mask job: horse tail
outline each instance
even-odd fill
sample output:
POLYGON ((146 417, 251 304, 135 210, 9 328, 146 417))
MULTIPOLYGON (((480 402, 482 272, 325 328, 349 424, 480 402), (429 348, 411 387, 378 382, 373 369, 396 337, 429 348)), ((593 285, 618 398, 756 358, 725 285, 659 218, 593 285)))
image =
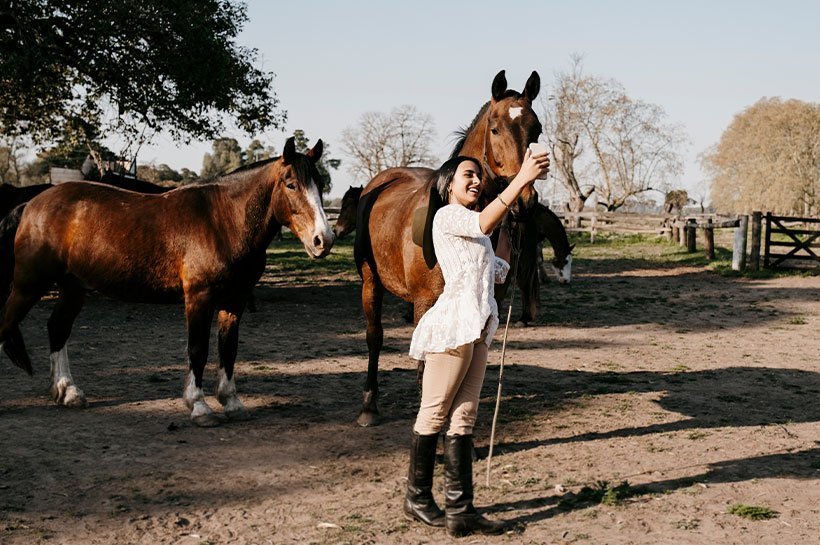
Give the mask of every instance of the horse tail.
POLYGON ((0 222, 0 309, 4 306, 10 294, 14 267, 14 243, 16 234, 21 221, 22 216, 26 203, 23 203, 15 208, 4 218, 0 222))
POLYGON ((397 179, 393 179, 388 181, 366 194, 361 196, 359 202, 357 210, 356 226, 356 230, 354 242, 354 258, 359 274, 361 275, 363 265, 366 260, 375 272, 375 261, 373 256, 369 228, 369 221, 372 210, 379 195, 386 189, 394 183, 397 179))

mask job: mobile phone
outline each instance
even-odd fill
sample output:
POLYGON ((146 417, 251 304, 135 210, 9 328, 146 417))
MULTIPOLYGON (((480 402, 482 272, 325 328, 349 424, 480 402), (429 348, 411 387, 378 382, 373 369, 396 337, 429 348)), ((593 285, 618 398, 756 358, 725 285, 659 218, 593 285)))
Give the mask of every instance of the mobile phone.
MULTIPOLYGON (((539 156, 547 154, 547 149, 546 145, 540 142, 534 142, 529 144, 529 148, 532 156, 539 156)), ((544 176, 537 178, 542 180, 546 179, 546 175, 542 175, 544 176)))
POLYGON ((529 148, 531 152, 531 155, 535 156, 542 155, 546 154, 548 150, 545 145, 539 142, 534 142, 529 144, 529 148))

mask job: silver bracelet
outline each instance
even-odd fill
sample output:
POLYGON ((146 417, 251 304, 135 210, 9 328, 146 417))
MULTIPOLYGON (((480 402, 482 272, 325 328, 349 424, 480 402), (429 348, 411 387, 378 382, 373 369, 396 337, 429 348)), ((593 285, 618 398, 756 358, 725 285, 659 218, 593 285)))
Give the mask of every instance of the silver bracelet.
POLYGON ((500 194, 498 196, 497 194, 497 199, 503 204, 508 211, 510 209, 510 205, 505 202, 502 198, 500 194))

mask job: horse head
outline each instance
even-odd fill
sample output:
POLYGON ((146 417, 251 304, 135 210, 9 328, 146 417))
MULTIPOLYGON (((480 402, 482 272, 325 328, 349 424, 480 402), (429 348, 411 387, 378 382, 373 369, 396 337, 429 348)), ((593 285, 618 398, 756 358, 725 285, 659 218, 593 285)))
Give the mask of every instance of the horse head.
MULTIPOLYGON (((486 122, 483 145, 483 159, 490 172, 485 175, 485 192, 489 198, 493 198, 506 187, 507 183, 517 174, 523 162, 528 145, 537 141, 542 131, 542 126, 531 104, 540 91, 540 77, 534 70, 526 82, 523 93, 508 89, 504 69, 494 77, 491 88, 492 98, 487 107, 486 122)), ((521 220, 538 200, 537 192, 533 186, 528 186, 512 208, 513 216, 521 220)))
POLYGON ((334 235, 338 239, 345 236, 356 228, 356 220, 358 205, 363 190, 363 186, 357 187, 350 187, 345 193, 342 198, 340 211, 333 230, 334 235))
POLYGON ((276 189, 270 203, 274 210, 274 215, 280 223, 292 231, 302 242, 308 255, 314 258, 325 257, 330 251, 334 241, 334 237, 323 208, 321 194, 325 183, 316 166, 322 154, 323 146, 321 139, 313 147, 304 154, 296 152, 294 137, 287 139, 282 155, 277 162, 276 177, 276 189))
POLYGON ((559 283, 564 283, 568 284, 571 282, 571 278, 572 258, 573 260, 572 251, 576 244, 572 244, 569 248, 569 253, 564 254, 557 252, 553 259, 550 261, 551 265, 559 283))

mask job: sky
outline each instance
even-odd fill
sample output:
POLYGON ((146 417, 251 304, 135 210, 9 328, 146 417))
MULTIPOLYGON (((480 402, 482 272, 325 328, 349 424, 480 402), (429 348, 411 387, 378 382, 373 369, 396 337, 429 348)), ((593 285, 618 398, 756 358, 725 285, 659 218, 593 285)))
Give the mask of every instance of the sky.
MULTIPOLYGON (((355 0, 342 1, 280 2, 256 0, 248 2, 248 20, 236 43, 259 50, 259 66, 275 73, 274 88, 288 117, 284 132, 274 129, 256 137, 280 150, 294 129, 303 129, 312 142, 322 137, 331 156, 343 160, 340 169, 332 172, 333 186, 329 197, 338 197, 352 184, 361 184, 346 172, 340 134, 368 111, 386 112, 406 103, 433 117, 438 132, 433 149, 444 160, 453 146, 453 132, 469 123, 490 95, 491 82, 498 71, 505 69, 509 87, 520 91, 534 69, 542 78, 542 93, 548 93, 557 72, 569 68, 571 55, 582 54, 585 74, 618 80, 631 97, 662 106, 669 122, 680 124, 689 138, 683 174, 677 185, 693 192, 702 191, 704 175, 698 165, 697 156, 716 143, 734 116, 761 98, 776 96, 820 103, 820 2, 811 0, 778 2, 699 0, 683 2, 631 1, 609 2, 580 0, 573 2, 428 1, 396 2, 355 0)), ((201 170, 203 154, 210 150, 210 141, 178 145, 162 134, 140 152, 139 161, 201 170)), ((252 137, 229 131, 244 147, 252 137)))

